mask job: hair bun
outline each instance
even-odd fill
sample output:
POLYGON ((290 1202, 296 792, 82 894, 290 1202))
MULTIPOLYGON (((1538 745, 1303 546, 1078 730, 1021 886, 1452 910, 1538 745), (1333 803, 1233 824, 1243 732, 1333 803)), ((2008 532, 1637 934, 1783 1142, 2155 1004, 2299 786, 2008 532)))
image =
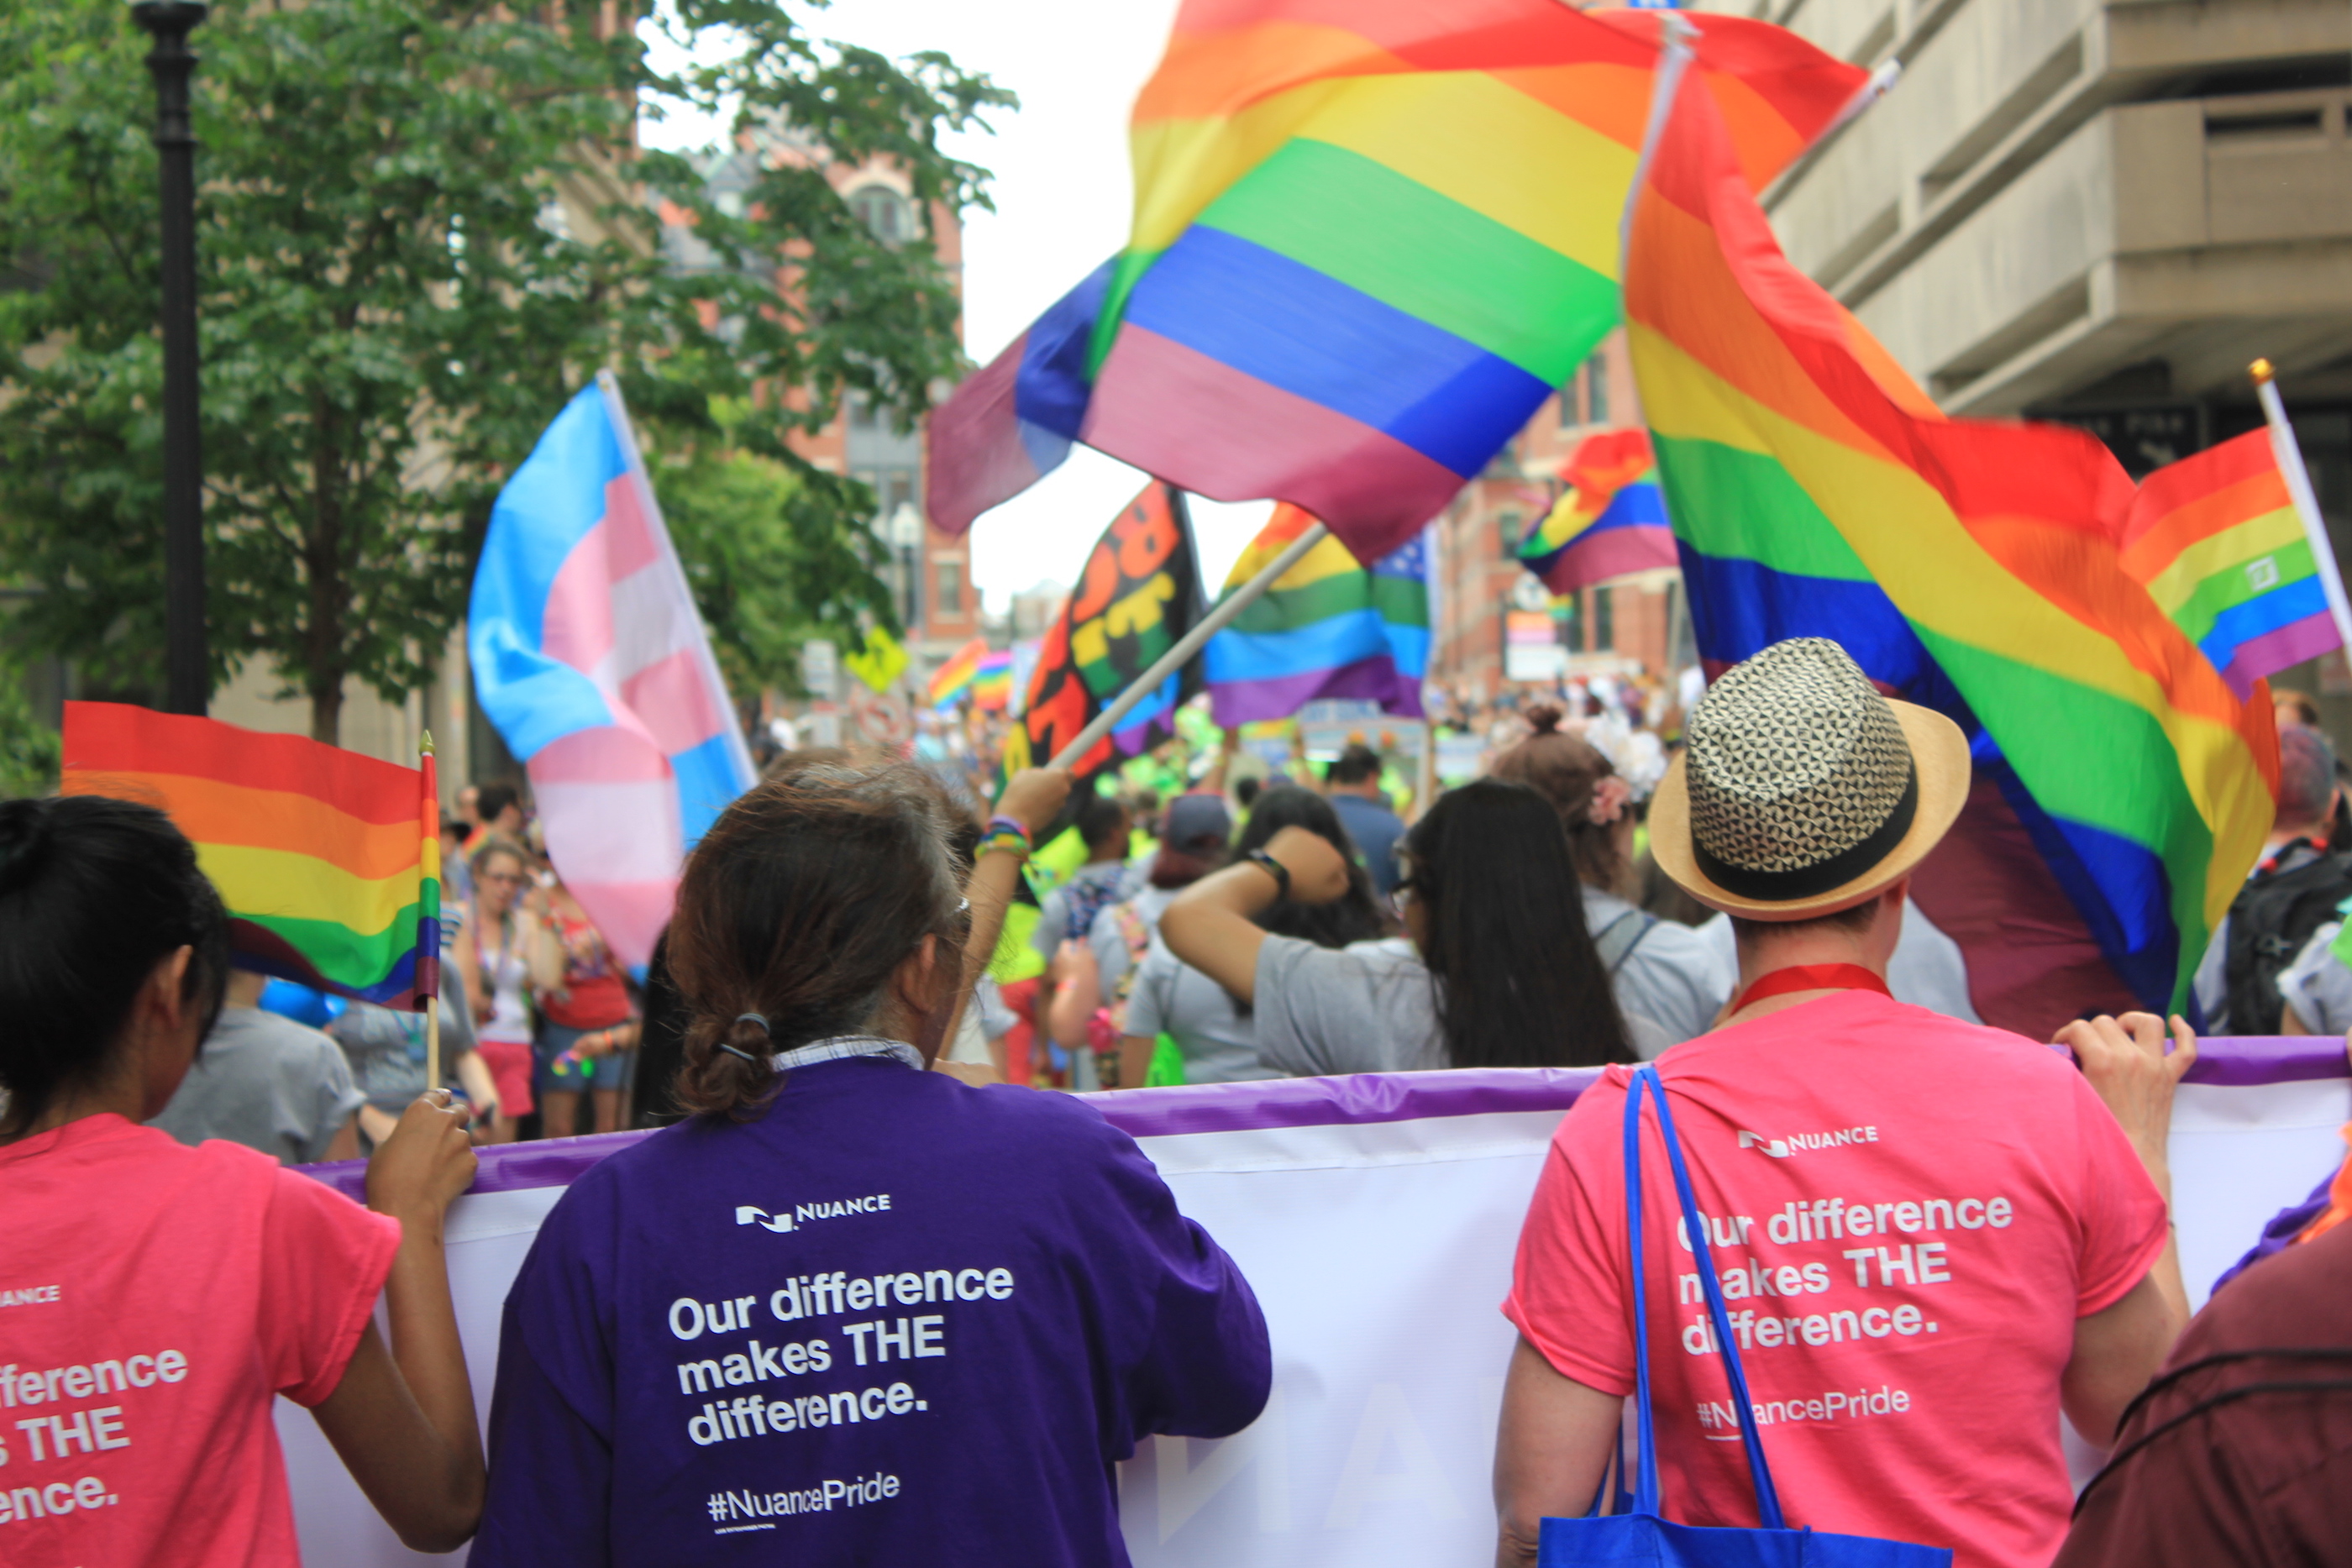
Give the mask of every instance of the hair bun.
POLYGON ((1540 735, 1554 733, 1565 716, 1563 708, 1554 704, 1542 702, 1525 710, 1524 716, 1535 734, 1540 735))
POLYGON ((0 894, 13 892, 37 873, 44 860, 50 837, 45 800, 24 799, 0 803, 0 894))

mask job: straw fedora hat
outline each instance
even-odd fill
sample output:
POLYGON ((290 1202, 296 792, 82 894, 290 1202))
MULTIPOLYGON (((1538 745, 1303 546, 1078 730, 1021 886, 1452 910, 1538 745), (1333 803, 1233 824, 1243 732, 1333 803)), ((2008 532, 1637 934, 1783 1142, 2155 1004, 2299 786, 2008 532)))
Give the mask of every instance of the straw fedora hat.
POLYGON ((1675 760, 1654 795, 1649 817, 1652 852, 1667 876, 1709 907, 1755 920, 1792 922, 1861 904, 1910 872, 1945 835, 1965 803, 1971 778, 1969 747, 1959 727, 1937 712, 1881 696, 1842 647, 1828 639, 1806 638, 1774 643, 1714 681, 1687 720, 1685 753, 1675 760))

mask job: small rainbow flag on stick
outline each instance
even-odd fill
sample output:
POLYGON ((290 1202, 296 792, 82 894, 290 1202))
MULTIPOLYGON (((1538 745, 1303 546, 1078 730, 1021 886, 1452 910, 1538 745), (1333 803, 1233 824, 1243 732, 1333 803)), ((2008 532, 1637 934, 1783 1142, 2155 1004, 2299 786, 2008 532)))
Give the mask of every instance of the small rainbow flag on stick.
POLYGON ((1635 429, 1604 432, 1586 438, 1561 468, 1560 476, 1569 486, 1542 524, 1520 545, 1520 561, 1556 595, 1566 595, 1610 579, 1677 565, 1677 552, 1658 485, 1654 461, 1646 432, 1635 429))
POLYGON ((2315 551, 2313 531, 2295 502, 2274 432, 2265 429, 2246 434, 2149 474, 2134 497, 2120 542, 2124 571, 2145 585, 2158 607, 2202 651, 2239 698, 2248 698, 2260 679, 2342 644, 2326 573, 2333 564, 2324 544, 2315 551))
POLYGON ((241 967, 395 1009, 420 1009, 438 989, 439 821, 431 757, 419 770, 403 768, 296 736, 257 733, 202 717, 160 714, 130 706, 74 701, 66 705, 62 793, 128 799, 162 808, 190 840, 231 915, 232 944, 241 967))

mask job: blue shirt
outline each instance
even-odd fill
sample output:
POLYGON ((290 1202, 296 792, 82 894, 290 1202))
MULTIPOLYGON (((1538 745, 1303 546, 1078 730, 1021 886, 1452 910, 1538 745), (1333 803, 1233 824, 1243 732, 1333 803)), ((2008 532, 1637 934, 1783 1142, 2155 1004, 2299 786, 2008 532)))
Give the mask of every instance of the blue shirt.
POLYGON ((1362 855, 1375 888, 1382 894, 1392 893, 1398 880, 1394 847, 1405 830, 1402 820, 1382 803, 1360 796, 1335 792, 1327 798, 1362 855))
POLYGON ((698 1118, 656 1133, 587 1172, 550 1213, 507 1301, 490 1426, 489 1502, 470 1560, 478 1568, 622 1563, 1126 1564, 1112 1469, 1146 1434, 1229 1436, 1257 1417, 1270 1390, 1270 1343, 1255 1298, 1229 1258, 1190 1220, 1131 1140, 1070 1097, 1003 1087, 982 1090, 878 1058, 794 1068, 766 1113, 745 1124, 698 1118))

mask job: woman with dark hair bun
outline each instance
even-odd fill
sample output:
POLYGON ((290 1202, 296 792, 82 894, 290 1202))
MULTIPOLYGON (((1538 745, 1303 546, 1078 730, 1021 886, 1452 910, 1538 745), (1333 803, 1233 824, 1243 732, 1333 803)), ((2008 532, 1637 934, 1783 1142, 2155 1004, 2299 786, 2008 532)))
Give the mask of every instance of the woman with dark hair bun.
POLYGON ((34 1409, 0 1437, 0 1530, 12 1568, 88 1563, 294 1564, 299 1555, 272 1411, 277 1395, 309 1407, 367 1496, 404 1542, 419 1552, 452 1552, 471 1535, 483 1501, 484 1461, 441 1250, 442 1215, 476 1168, 460 1115, 439 1092, 414 1103, 368 1166, 369 1211, 262 1152, 216 1139, 188 1147, 144 1123, 163 1111, 187 1073, 222 1004, 230 956, 228 919, 188 840, 155 808, 100 796, 0 802, 0 1189, 11 1300, 0 1336, 0 1405, 34 1409), (379 1293, 389 1295, 390 1353, 371 1319, 379 1293))
POLYGON ((1265 931, 1254 917, 1281 898, 1314 904, 1343 899, 1353 886, 1350 863, 1326 839, 1302 827, 1283 828, 1259 852, 1181 894, 1162 917, 1161 936, 1176 956, 1204 972, 1253 1009, 1261 1061, 1283 1073, 1317 1074, 1486 1066, 1581 1066, 1634 1060, 1636 1042, 1663 1050, 1656 1024, 1622 1014, 1586 927, 1568 843, 1550 804, 1525 786, 1482 779, 1443 795, 1401 842, 1399 898, 1409 943, 1359 943, 1337 951, 1265 931))
POLYGON ((688 1018, 677 1098, 697 1114, 605 1159, 572 1186, 546 1219, 507 1301, 492 1419, 493 1480, 474 1566, 736 1561, 735 1533, 760 1531, 762 1562, 1124 1564, 1112 1469, 1148 1433, 1225 1437, 1256 1418, 1270 1390, 1270 1347, 1256 1301, 1231 1260, 1189 1220, 1136 1146, 1080 1100, 1010 1087, 974 1088, 930 1067, 996 932, 1033 834, 1053 820, 1067 790, 1066 775, 1028 771, 1011 782, 960 890, 939 789, 917 768, 806 768, 762 783, 730 807, 688 858, 667 938, 667 957, 688 1018))
POLYGON ((1605 754, 1580 736, 1560 732, 1561 708, 1538 704, 1524 715, 1534 732, 1495 759, 1491 777, 1527 785, 1552 803, 1567 833, 1580 886, 1584 916, 1622 1009, 1660 1024, 1668 1045, 1706 1031, 1728 997, 1715 953, 1692 927, 1649 914, 1628 900, 1637 814, 1632 790, 1605 754))

